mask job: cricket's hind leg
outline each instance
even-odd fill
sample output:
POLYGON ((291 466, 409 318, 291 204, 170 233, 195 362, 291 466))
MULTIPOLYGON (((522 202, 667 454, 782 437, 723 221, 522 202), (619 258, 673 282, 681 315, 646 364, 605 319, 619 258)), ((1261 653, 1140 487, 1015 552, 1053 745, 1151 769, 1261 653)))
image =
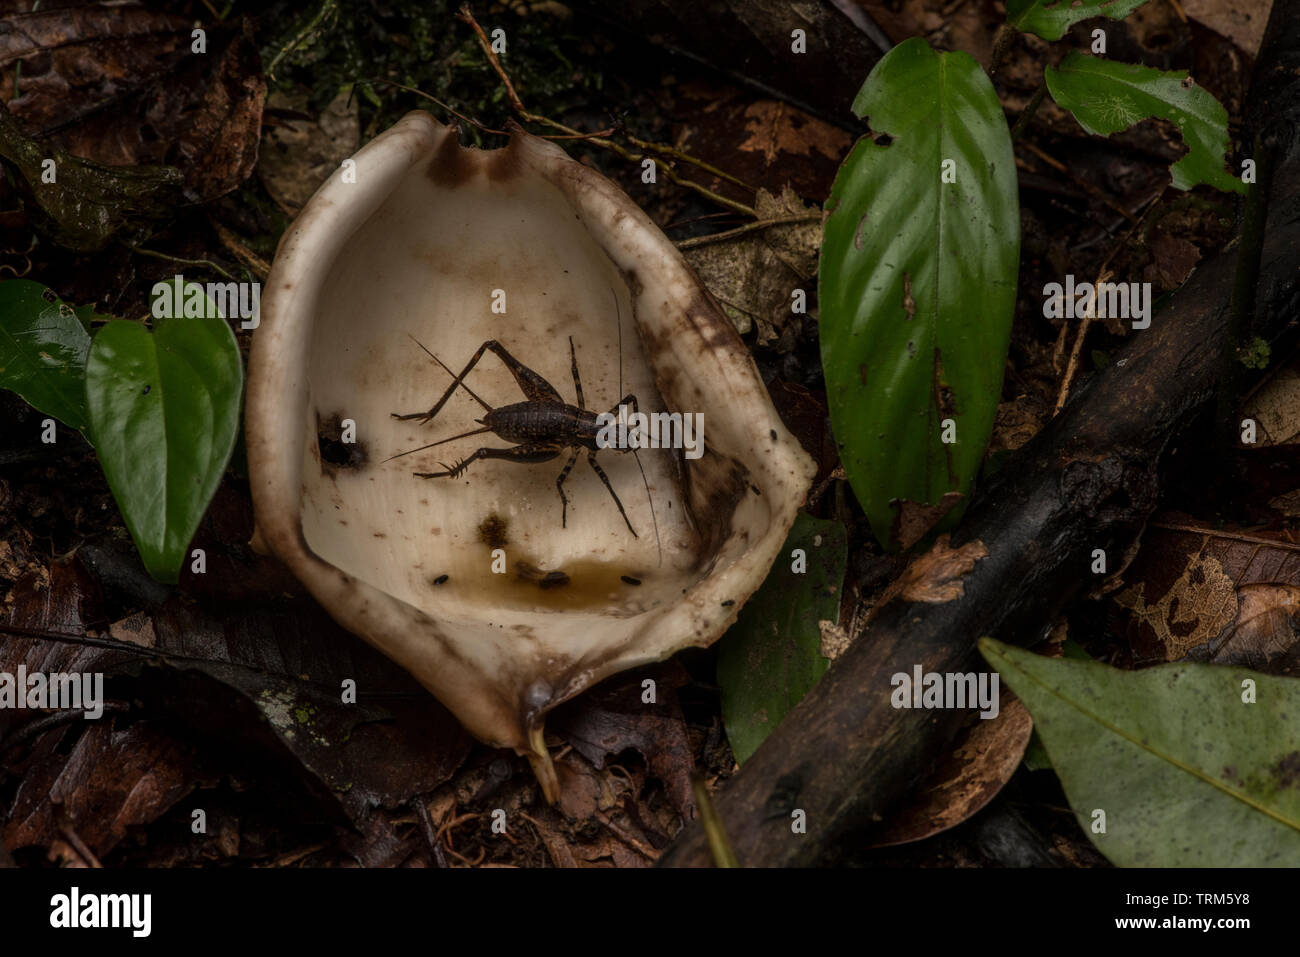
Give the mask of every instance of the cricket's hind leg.
MULTIPOLYGON (((399 420, 420 419, 425 422, 432 420, 446 403, 457 387, 464 388, 486 411, 493 411, 492 407, 473 392, 463 381, 486 352, 490 351, 497 355, 509 370, 527 399, 534 401, 550 401, 562 403, 560 395, 544 377, 525 366, 516 359, 497 340, 487 340, 478 348, 459 375, 454 375, 453 381, 435 405, 427 411, 404 414, 392 413, 393 417, 399 420)), ((447 372, 452 374, 445 364, 427 348, 415 340, 425 352, 447 372)))
POLYGON ((533 443, 501 449, 487 448, 480 448, 453 467, 442 463, 444 471, 436 472, 414 472, 415 477, 428 478, 450 477, 455 479, 465 472, 472 463, 480 459, 496 459, 524 463, 538 463, 548 461, 558 456, 562 449, 550 444, 533 443))

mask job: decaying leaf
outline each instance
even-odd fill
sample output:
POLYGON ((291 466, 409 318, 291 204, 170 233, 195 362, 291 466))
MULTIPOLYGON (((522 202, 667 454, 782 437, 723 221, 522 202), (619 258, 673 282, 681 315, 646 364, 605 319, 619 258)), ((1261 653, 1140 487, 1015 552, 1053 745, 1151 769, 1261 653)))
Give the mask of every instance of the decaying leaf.
POLYGON ((769 165, 784 154, 789 157, 809 157, 818 152, 828 160, 839 161, 850 138, 842 131, 810 116, 784 102, 777 100, 762 100, 749 105, 744 112, 747 139, 737 147, 741 152, 758 152, 769 165))
MULTIPOLYGON (((811 292, 821 240, 821 223, 816 208, 804 204, 788 186, 779 197, 760 189, 754 204, 759 221, 781 221, 805 216, 801 222, 782 222, 719 242, 697 241, 683 250, 686 258, 742 334, 757 326, 759 345, 775 341, 793 318, 791 290, 801 287, 811 292)), ((809 314, 817 314, 809 302, 809 314)))
POLYGON ((137 721, 118 728, 115 718, 106 716, 102 721, 89 722, 67 755, 55 747, 62 734, 53 735, 44 742, 18 789, 4 832, 4 843, 12 849, 35 845, 48 846, 57 840, 65 823, 100 857, 114 849, 132 827, 149 824, 194 788, 199 780, 196 749, 150 722, 137 721))
POLYGON ((890 532, 890 539, 900 551, 907 551, 929 533, 964 497, 961 492, 951 491, 944 494, 937 505, 929 505, 905 500, 895 500, 896 516, 890 532))
POLYGON ((645 672, 638 672, 615 679, 555 711, 548 726, 598 769, 603 768, 608 757, 629 749, 637 750, 644 758, 651 774, 662 781, 671 800, 684 820, 694 818, 694 803, 690 783, 693 757, 675 690, 686 678, 679 665, 670 664, 645 672), (642 685, 648 675, 654 682, 654 701, 646 701, 647 689, 642 685))
MULTIPOLYGON (((437 786, 454 772, 469 751, 470 740, 458 723, 401 670, 333 625, 315 605, 253 608, 217 619, 192 602, 174 596, 153 610, 133 613, 107 629, 122 642, 108 645, 88 633, 103 619, 98 584, 75 557, 25 574, 10 590, 0 611, 0 622, 15 631, 0 643, 0 672, 103 672, 109 694, 114 682, 132 678, 131 695, 201 736, 218 727, 224 741, 242 740, 251 751, 292 757, 319 795, 331 795, 343 812, 362 820, 374 806, 395 806, 437 786), (343 681, 355 681, 358 693, 356 704, 342 701, 343 681)), ((30 720, 28 712, 3 711, 0 716, 30 720)))
POLYGON ((974 719, 949 752, 914 792, 907 806, 887 820, 882 831, 872 839, 872 846, 885 846, 918 841, 955 826, 981 810, 1002 788, 1015 772, 1024 755, 1033 730, 1033 722, 1023 704, 1004 689, 998 715, 994 719, 974 719))
POLYGON ((1248 399, 1242 417, 1254 420, 1257 424, 1254 446, 1280 445, 1295 441, 1300 434, 1300 363, 1291 362, 1276 371, 1263 386, 1248 399))
MULTIPOLYGON (((75 156, 113 167, 166 165, 181 170, 190 202, 203 202, 225 194, 249 176, 256 160, 265 88, 252 21, 246 18, 204 27, 203 51, 196 51, 191 18, 157 13, 135 4, 101 3, 77 7, 60 6, 7 16, 0 44, 0 63, 22 62, 17 96, 8 106, 24 131, 75 156)), ((15 73, 8 69, 2 84, 12 89, 15 73)))
POLYGON ((1237 616, 1237 601, 1232 579, 1227 576, 1216 558, 1210 555, 1194 554, 1171 585, 1148 601, 1146 583, 1140 582, 1119 592, 1114 599, 1117 604, 1132 611, 1138 622, 1151 628, 1165 652, 1165 660, 1173 661, 1182 659, 1193 649, 1205 645, 1224 630, 1237 616))
POLYGON ((1188 17, 1200 22, 1236 43, 1243 51, 1253 57, 1258 51, 1274 0, 1187 0, 1182 0, 1182 6, 1188 17))
POLYGON ((1217 638, 1211 652, 1211 660, 1216 663, 1233 664, 1275 674, 1293 674, 1300 663, 1300 643, 1297 632, 1300 625, 1300 587, 1290 584, 1250 584, 1237 589, 1238 605, 1236 618, 1229 629, 1217 638))
POLYGON ((889 586, 874 605, 868 620, 873 617, 895 596, 910 602, 943 603, 960 598, 964 593, 964 576, 973 570, 977 561, 988 556, 987 548, 977 539, 954 549, 949 546, 950 534, 942 534, 929 551, 915 559, 889 586))
MULTIPOLYGON (((258 172, 271 197, 290 213, 296 213, 340 163, 356 151, 360 142, 358 100, 351 90, 343 90, 325 108, 316 121, 296 117, 285 119, 268 131, 263 141, 258 162, 258 172)), ((293 96, 277 91, 268 98, 267 111, 291 111, 301 116, 308 99, 305 95, 293 96)))
POLYGON ((102 249, 115 235, 135 241, 168 217, 182 203, 203 203, 230 192, 251 173, 256 160, 265 88, 251 19, 204 27, 204 50, 194 50, 193 22, 189 18, 157 13, 133 4, 103 3, 10 13, 0 21, 0 65, 21 64, 21 70, 6 69, 0 81, 0 99, 9 105, 0 115, 0 153, 17 166, 45 217, 37 222, 62 245, 87 252, 102 249), (42 162, 53 158, 58 180, 49 183, 42 162))
POLYGON ((1115 663, 1133 667, 1183 659, 1244 666, 1275 674, 1292 673, 1300 662, 1300 641, 1296 632, 1300 593, 1300 546, 1258 533, 1190 526, 1149 526, 1140 552, 1123 575, 1127 586, 1114 593, 1113 627, 1124 641, 1119 650, 1109 650, 1115 663))
POLYGON ((1144 280, 1154 282, 1159 290, 1172 290, 1180 286, 1189 276, 1200 260, 1200 249, 1193 243, 1182 237, 1162 233, 1151 242, 1152 263, 1144 270, 1144 280))
POLYGON ((1000 451, 1019 449, 1041 430, 1046 420, 1051 417, 1051 409, 1040 397, 1029 395, 1020 395, 1015 400, 999 403, 993 434, 989 446, 990 454, 1000 451))

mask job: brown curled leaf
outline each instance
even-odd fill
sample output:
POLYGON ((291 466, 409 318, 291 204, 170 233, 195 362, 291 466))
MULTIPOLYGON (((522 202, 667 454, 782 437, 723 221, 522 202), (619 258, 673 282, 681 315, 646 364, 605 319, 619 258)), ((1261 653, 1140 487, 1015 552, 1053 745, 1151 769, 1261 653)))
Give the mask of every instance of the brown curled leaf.
POLYGON ((888 819, 881 832, 873 837, 870 846, 888 846, 921 840, 956 826, 982 809, 995 797, 1018 768, 1033 730, 1032 719, 1022 703, 1005 690, 998 715, 990 720, 975 719, 961 735, 953 749, 915 791, 910 804, 888 819))
POLYGON ((988 556, 988 550, 980 540, 971 541, 956 549, 949 547, 949 534, 945 533, 938 538, 931 550, 915 559, 884 591, 867 616, 866 623, 870 623, 896 596, 908 602, 945 603, 962 597, 965 585, 961 579, 973 569, 976 561, 988 556))
POLYGON ((905 570, 898 580, 899 594, 906 602, 944 603, 961 597, 965 593, 962 578, 972 570, 978 560, 987 557, 988 551, 982 542, 975 540, 955 549, 948 547, 949 536, 945 534, 939 538, 931 551, 920 557, 905 570))

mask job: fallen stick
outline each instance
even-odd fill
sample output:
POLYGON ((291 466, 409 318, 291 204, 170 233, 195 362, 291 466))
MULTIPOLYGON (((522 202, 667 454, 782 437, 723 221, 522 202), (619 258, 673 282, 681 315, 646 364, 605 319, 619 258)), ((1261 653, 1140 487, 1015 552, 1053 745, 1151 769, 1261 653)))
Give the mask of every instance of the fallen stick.
MULTIPOLYGON (((725 787, 715 802, 736 856, 744 867, 828 864, 865 829, 882 820, 928 770, 969 716, 966 711, 899 709, 890 704, 894 673, 988 671, 974 644, 984 634, 1025 646, 1037 642, 1066 604, 1102 580, 1091 572, 1094 549, 1104 549, 1111 573, 1120 567, 1160 496, 1159 465, 1171 442, 1208 406, 1213 412, 1229 328, 1238 250, 1233 245, 1200 266, 1146 331, 1138 334, 1112 363, 1074 393, 1061 413, 979 490, 957 532, 911 564, 872 623, 725 787), (792 827, 796 811, 804 812, 806 833, 792 827)), ((1300 323, 1300 11, 1278 2, 1273 9, 1251 90, 1252 127, 1275 157, 1252 329, 1280 354, 1300 323)), ((658 861, 661 866, 706 866, 712 861, 699 823, 686 828, 658 861)), ((1219 420, 1212 427, 1237 433, 1238 422, 1219 420)))

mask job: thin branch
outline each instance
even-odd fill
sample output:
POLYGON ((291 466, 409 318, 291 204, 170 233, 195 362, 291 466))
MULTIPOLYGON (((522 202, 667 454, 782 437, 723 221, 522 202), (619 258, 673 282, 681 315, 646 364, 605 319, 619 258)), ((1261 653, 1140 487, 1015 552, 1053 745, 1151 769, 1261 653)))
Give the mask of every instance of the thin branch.
POLYGON ((131 244, 127 244, 130 249, 140 255, 183 264, 199 266, 208 268, 216 272, 230 281, 235 281, 235 277, 217 264, 209 260, 203 259, 189 259, 147 249, 131 244))
POLYGON ((822 212, 816 212, 793 215, 765 220, 760 220, 721 232, 680 241, 676 244, 679 249, 687 249, 729 240, 753 232, 765 230, 773 226, 797 224, 822 220, 822 212))
MULTIPOLYGON (((585 138, 594 145, 608 150, 630 162, 639 163, 648 157, 643 154, 633 153, 614 141, 594 134, 584 134, 573 128, 543 115, 533 113, 525 108, 509 76, 502 66, 485 32, 465 4, 458 12, 457 17, 472 28, 489 63, 502 81, 512 109, 525 121, 542 125, 569 135, 573 138, 585 138)), ((662 164, 663 171, 671 182, 696 192, 713 202, 752 217, 758 216, 753 208, 725 197, 694 181, 681 178, 669 164, 662 164)), ((660 147, 664 151, 672 151, 673 147, 660 147)), ((694 165, 705 166, 701 161, 694 161, 694 165)))
POLYGON ((1040 85, 1018 118, 1011 131, 1011 138, 1013 143, 1019 140, 1025 133, 1033 117, 1044 100, 1048 91, 1045 79, 1040 85))

